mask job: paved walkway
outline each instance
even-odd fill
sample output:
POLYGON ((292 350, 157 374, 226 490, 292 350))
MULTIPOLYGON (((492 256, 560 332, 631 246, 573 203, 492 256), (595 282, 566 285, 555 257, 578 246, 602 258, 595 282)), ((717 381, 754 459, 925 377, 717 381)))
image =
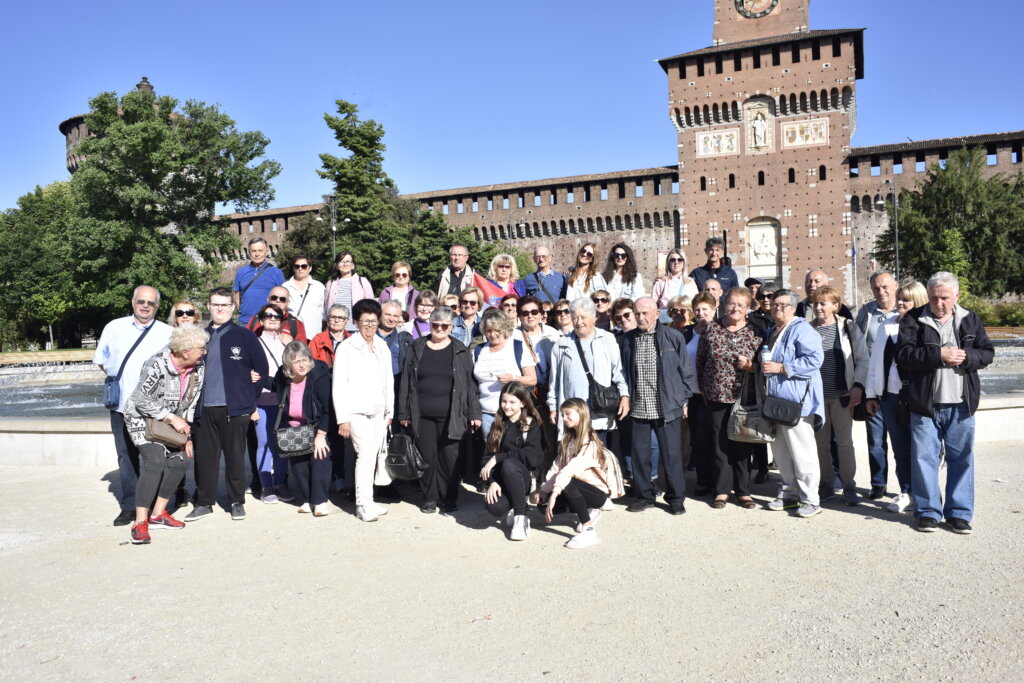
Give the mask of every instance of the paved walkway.
MULTIPOLYGON (((97 468, 0 467, 0 575, 0 677, 5 680, 221 680, 341 678, 352 680, 748 680, 763 679, 1014 680, 1022 676, 1024 539, 1024 442, 984 445, 978 457, 976 534, 915 533, 907 516, 895 516, 874 503, 851 509, 835 505, 813 520, 731 506, 719 512, 692 500, 684 517, 673 517, 661 508, 633 516, 619 507, 599 522, 602 545, 582 551, 566 551, 567 516, 546 528, 534 514, 535 529, 526 543, 511 543, 468 490, 457 518, 423 515, 411 504, 389 505, 391 513, 373 525, 358 522, 348 507, 320 520, 296 514, 294 506, 248 503, 249 519, 235 523, 222 511, 179 532, 155 532, 151 546, 128 546, 126 529, 109 526, 117 510, 105 481, 113 474, 97 468)), ((755 498, 768 500, 772 487, 756 488, 755 498)))

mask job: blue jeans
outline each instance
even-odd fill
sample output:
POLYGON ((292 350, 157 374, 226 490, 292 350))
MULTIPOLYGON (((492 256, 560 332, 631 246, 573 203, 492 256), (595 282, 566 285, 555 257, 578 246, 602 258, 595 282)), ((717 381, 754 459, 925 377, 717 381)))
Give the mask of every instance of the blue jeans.
MULTIPOLYGON (((888 479, 887 442, 887 432, 891 433, 889 421, 884 419, 882 412, 876 412, 875 416, 869 416, 865 424, 867 436, 870 475, 871 475, 871 487, 885 487, 888 479)), ((904 480, 899 474, 899 464, 897 460, 897 477, 902 488, 904 480)), ((895 409, 893 409, 893 419, 895 416, 895 409)), ((893 447, 895 459, 895 443, 893 447)), ((880 403, 884 401, 880 398, 880 403)), ((909 486, 909 478, 907 482, 909 486)))
POLYGON ((963 402, 956 404, 935 404, 933 418, 912 413, 910 422, 912 461, 912 486, 917 518, 928 517, 938 520, 955 517, 970 522, 973 516, 974 496, 974 441, 975 419, 968 412, 968 406, 963 402), (944 505, 939 488, 940 449, 945 446, 947 476, 944 505))
MULTIPOLYGON (((910 493, 912 489, 911 442, 910 425, 898 422, 897 418, 898 394, 886 393, 879 401, 881 410, 874 416, 883 418, 884 422, 883 443, 885 432, 889 435, 893 452, 896 474, 901 493, 910 493)), ((875 486, 874 469, 872 469, 872 485, 875 486)), ((869 440, 871 435, 869 431, 869 440)))
MULTIPOLYGON (((262 486, 272 486, 283 485, 286 479, 287 465, 285 459, 279 456, 273 430, 279 407, 275 406, 257 406, 260 419, 253 424, 256 436, 257 444, 255 458, 262 486)), ((282 426, 287 426, 287 419, 282 417, 282 426)))
MULTIPOLYGON (((111 409, 110 414, 111 431, 113 436, 118 462, 120 489, 119 503, 122 510, 134 512, 136 505, 135 497, 139 474, 139 451, 132 441, 127 431, 123 414, 111 409)), ((146 501, 147 505, 152 501, 146 501)))

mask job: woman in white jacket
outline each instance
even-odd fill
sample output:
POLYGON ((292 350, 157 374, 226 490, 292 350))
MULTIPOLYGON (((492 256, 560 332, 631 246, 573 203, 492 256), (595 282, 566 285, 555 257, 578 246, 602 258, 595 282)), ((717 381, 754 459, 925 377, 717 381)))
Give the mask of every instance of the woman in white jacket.
POLYGON ((351 438, 357 457, 354 471, 357 515, 361 521, 370 522, 387 513, 387 509, 373 502, 374 475, 377 465, 377 456, 391 422, 394 403, 394 379, 392 369, 392 354, 386 342, 376 334, 381 314, 381 305, 373 299, 362 299, 353 306, 352 319, 356 321, 358 332, 347 339, 338 346, 335 357, 332 395, 340 434, 343 438, 351 438))

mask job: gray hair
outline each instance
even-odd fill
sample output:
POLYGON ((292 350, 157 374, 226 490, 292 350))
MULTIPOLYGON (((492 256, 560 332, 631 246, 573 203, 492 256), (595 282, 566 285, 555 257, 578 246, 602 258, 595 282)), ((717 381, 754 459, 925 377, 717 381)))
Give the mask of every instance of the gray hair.
POLYGON ((256 244, 261 243, 265 246, 269 246, 265 238, 259 237, 253 237, 247 242, 247 247, 251 247, 256 244))
POLYGON ((334 313, 342 313, 346 319, 350 318, 351 314, 348 306, 341 304, 333 304, 328 311, 328 316, 334 313))
POLYGON ((429 322, 433 323, 436 322, 443 322, 452 323, 454 320, 455 314, 452 308, 445 306, 437 306, 432 312, 429 317, 429 322))
POLYGON ((959 293, 959 279, 952 273, 945 271, 941 271, 932 275, 927 282, 927 289, 930 293, 935 287, 944 286, 951 286, 955 293, 959 293))
POLYGON ((799 302, 798 295, 793 290, 782 288, 774 292, 771 297, 771 301, 775 301, 783 297, 788 297, 792 306, 797 306, 799 302))
POLYGON ((886 270, 880 270, 872 273, 869 278, 869 283, 873 285, 876 281, 878 279, 886 275, 888 275, 894 279, 895 279, 891 272, 886 270))
POLYGON ((143 288, 148 288, 153 289, 156 293, 156 303, 158 307, 161 300, 161 296, 160 292, 157 288, 150 285, 139 285, 133 290, 132 301, 134 302, 138 297, 138 291, 143 288))
POLYGON ((301 342, 297 341, 292 341, 286 346, 282 356, 281 368, 286 377, 292 380, 293 376, 291 365, 297 358, 302 357, 306 358, 313 364, 313 357, 310 348, 301 342))
POLYGON ((497 314, 485 315, 480 324, 480 329, 485 335, 487 331, 494 329, 502 333, 507 338, 512 336, 515 328, 515 323, 498 309, 489 309, 496 311, 497 314))
POLYGON ((387 308, 396 307, 398 308, 398 312, 400 315, 403 311, 402 310, 401 304, 398 300, 391 299, 381 304, 382 311, 387 308))
POLYGON ((572 315, 578 312, 582 312, 596 318, 597 315, 596 306, 592 299, 588 297, 580 297, 571 302, 569 307, 570 315, 572 315))
POLYGON ((209 343, 210 337, 206 331, 199 327, 193 324, 184 324, 172 329, 169 344, 169 348, 172 353, 179 354, 183 351, 194 348, 204 347, 209 343))

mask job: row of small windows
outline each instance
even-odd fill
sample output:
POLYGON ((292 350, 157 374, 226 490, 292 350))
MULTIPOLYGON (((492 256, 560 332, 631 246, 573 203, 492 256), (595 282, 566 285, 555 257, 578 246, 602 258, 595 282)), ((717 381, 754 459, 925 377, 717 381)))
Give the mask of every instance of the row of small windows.
POLYGON ((648 228, 675 227, 679 225, 679 212, 667 212, 661 212, 617 216, 593 217, 564 220, 487 226, 474 228, 474 233, 477 240, 492 240, 521 239, 533 237, 549 236, 648 228))
MULTIPOLYGON (((763 62, 770 62, 770 66, 782 66, 783 54, 788 54, 790 63, 800 63, 802 59, 801 48, 806 45, 807 41, 793 42, 788 50, 779 44, 767 49, 739 50, 732 52, 720 52, 711 57, 698 57, 680 60, 677 64, 679 78, 683 79, 694 76, 703 77, 709 68, 713 69, 715 74, 723 74, 726 64, 731 63, 733 72, 743 71, 743 57, 749 54, 752 58, 752 69, 761 69, 763 62)), ((829 41, 825 39, 817 39, 810 41, 811 61, 819 61, 822 57, 822 47, 828 49, 830 41, 832 58, 842 57, 842 40, 840 36, 835 36, 829 41)))
MULTIPOLYGON (((827 168, 822 164, 817 171, 817 179, 823 181, 827 179, 827 168)), ((707 176, 700 176, 699 181, 700 191, 708 191, 709 183, 707 176)), ((736 178, 735 174, 729 173, 727 181, 727 185, 730 190, 736 188, 736 178)), ((789 183, 794 183, 797 181, 795 168, 789 168, 787 174, 787 179, 789 183)), ((758 171, 757 178, 757 185, 762 186, 766 184, 766 175, 764 171, 758 171)), ((813 169, 808 171, 808 175, 813 175, 813 169)), ((715 184, 713 179, 710 184, 715 184)))
POLYGON ((270 232, 288 231, 287 221, 284 219, 276 219, 271 221, 257 221, 251 222, 246 225, 242 222, 237 223, 237 235, 260 233, 268 232, 267 227, 270 226, 270 232), (259 228, 257 231, 257 224, 259 228))
MULTIPOLYGON (((481 211, 495 211, 496 198, 490 197, 483 201, 475 197, 468 201, 461 200, 455 201, 455 214, 462 214, 466 212, 477 213, 481 211)), ((643 181, 624 181, 613 184, 613 191, 619 199, 626 199, 630 197, 643 198, 646 194, 643 181)), ((514 208, 527 208, 526 191, 513 194, 503 194, 500 199, 500 210, 508 210, 514 208)), ((546 193, 534 192, 532 199, 532 206, 539 207, 546 205, 553 206, 559 204, 559 194, 556 187, 546 193)), ((678 194, 679 190, 678 180, 674 177, 668 183, 666 178, 655 178, 653 185, 653 196, 662 196, 667 188, 671 194, 678 194)), ((598 195, 599 201, 609 201, 609 184, 601 184, 598 195)), ((577 192, 568 189, 563 195, 567 204, 577 203, 577 192)), ((594 201, 590 186, 584 186, 581 198, 584 203, 594 201)), ((449 200, 440 199, 442 215, 448 215, 450 211, 449 200)), ((430 208, 429 202, 424 208, 430 208)))
MULTIPOLYGON (((829 91, 825 90, 786 94, 772 98, 774 115, 780 116, 827 112, 839 110, 848 111, 853 101, 853 90, 848 86, 840 90, 834 87, 829 91)), ((678 128, 726 123, 740 121, 742 117, 739 102, 714 104, 674 109, 675 122, 678 128)))
POLYGON ((893 194, 889 193, 883 198, 881 194, 876 194, 873 199, 869 194, 862 197, 854 196, 851 199, 851 211, 858 213, 862 212, 887 211, 886 206, 893 204, 893 194))
MULTIPOLYGON (((904 174, 905 164, 913 164, 915 173, 922 173, 927 171, 927 153, 923 151, 905 156, 897 153, 892 155, 892 174, 904 174)), ((996 166, 999 162, 997 145, 986 145, 986 166, 996 166)), ((875 177, 882 175, 881 158, 878 154, 870 157, 869 175, 875 177)), ((1018 164, 1022 163, 1022 145, 1018 143, 1010 146, 1010 164, 1018 164)), ((854 158, 850 159, 849 175, 852 179, 860 176, 859 159, 854 158)), ((937 155, 937 162, 941 168, 945 168, 948 158, 948 150, 940 150, 937 155)))

